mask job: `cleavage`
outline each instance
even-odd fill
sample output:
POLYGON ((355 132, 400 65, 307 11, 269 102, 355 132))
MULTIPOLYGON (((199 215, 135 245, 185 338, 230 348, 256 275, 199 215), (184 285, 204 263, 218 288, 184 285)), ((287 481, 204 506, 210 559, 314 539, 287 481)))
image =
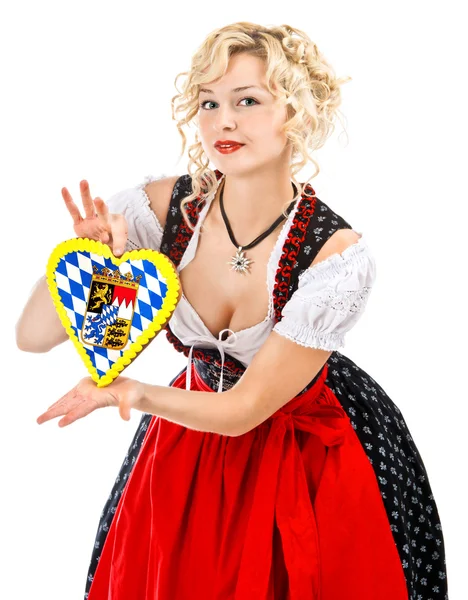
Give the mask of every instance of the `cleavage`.
POLYGON ((204 325, 213 336, 218 338, 217 332, 228 328, 237 333, 260 324, 269 318, 269 292, 267 284, 267 264, 278 234, 273 233, 256 247, 246 251, 246 255, 254 261, 250 266, 250 272, 243 274, 233 271, 228 263, 236 251, 226 231, 225 240, 218 234, 205 237, 200 234, 194 256, 182 269, 179 274, 184 296, 204 325))

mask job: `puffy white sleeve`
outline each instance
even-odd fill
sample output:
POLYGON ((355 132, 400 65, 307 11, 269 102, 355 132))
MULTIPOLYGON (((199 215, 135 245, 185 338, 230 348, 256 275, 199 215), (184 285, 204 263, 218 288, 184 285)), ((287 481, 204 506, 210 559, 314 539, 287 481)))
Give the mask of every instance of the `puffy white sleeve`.
POLYGON ((163 228, 150 206, 150 199, 143 188, 150 182, 167 176, 165 174, 157 177, 151 176, 147 176, 141 184, 118 192, 109 198, 106 202, 110 213, 124 214, 128 227, 128 236, 124 251, 146 248, 159 251, 161 244, 163 233, 163 228))
POLYGON ((364 310, 376 276, 376 266, 374 257, 363 235, 358 241, 347 248, 340 254, 336 253, 307 269, 299 276, 298 287, 282 309, 282 319, 275 324, 274 331, 301 345, 332 351, 344 346, 345 335, 358 321, 364 310))

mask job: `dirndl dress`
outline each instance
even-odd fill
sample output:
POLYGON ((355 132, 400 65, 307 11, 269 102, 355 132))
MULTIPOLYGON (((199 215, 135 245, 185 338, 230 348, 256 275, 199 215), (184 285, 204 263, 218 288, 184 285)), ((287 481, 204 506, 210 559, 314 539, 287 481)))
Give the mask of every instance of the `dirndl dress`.
MULTIPOLYGON (((85 591, 85 600, 364 600, 448 600, 444 544, 441 523, 425 466, 401 413, 379 384, 350 359, 335 349, 314 379, 294 398, 254 429, 236 437, 192 430, 145 412, 101 515, 85 591)), ((284 247, 277 273, 274 294, 276 322, 281 320, 284 308, 298 286, 298 278, 328 238, 317 240, 315 216, 318 203, 302 198, 284 247)), ((246 369, 240 361, 229 355, 222 362, 216 349, 187 347, 167 324, 167 337, 177 350, 194 359, 168 385, 183 388, 190 368, 190 389, 214 392, 231 388, 246 369)), ((177 266, 192 232, 170 208, 161 247, 177 266)), ((189 190, 187 177, 176 189, 170 204, 173 209, 189 190)), ((350 225, 333 212, 329 235, 350 225)), ((200 206, 192 205, 195 223, 200 206)))

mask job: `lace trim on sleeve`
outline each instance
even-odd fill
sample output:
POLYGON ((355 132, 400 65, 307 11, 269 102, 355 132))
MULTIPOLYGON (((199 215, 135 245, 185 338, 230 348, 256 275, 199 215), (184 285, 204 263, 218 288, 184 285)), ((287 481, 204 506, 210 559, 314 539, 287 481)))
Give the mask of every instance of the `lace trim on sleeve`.
POLYGON ((314 295, 302 296, 297 294, 296 299, 302 303, 309 305, 313 305, 320 308, 330 308, 338 312, 340 315, 345 316, 350 313, 357 313, 363 310, 367 302, 372 286, 366 286, 358 290, 348 290, 335 294, 331 288, 321 291, 314 295))

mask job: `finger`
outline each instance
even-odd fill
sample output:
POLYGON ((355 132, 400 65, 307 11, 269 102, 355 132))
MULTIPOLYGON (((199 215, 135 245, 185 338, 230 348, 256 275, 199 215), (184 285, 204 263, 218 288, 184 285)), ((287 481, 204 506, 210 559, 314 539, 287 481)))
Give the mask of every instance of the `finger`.
POLYGON ((65 414, 69 411, 71 402, 76 402, 79 398, 76 388, 74 388, 63 396, 55 403, 48 407, 47 411, 41 414, 36 420, 37 424, 41 424, 52 419, 65 414))
POLYGON ((119 411, 120 417, 124 420, 128 421, 131 419, 130 410, 130 406, 129 402, 125 399, 124 399, 119 402, 119 411))
POLYGON ((66 187, 63 187, 61 191, 65 204, 69 212, 73 219, 75 226, 83 220, 79 210, 72 198, 66 187))
POLYGON ((56 417, 66 414, 67 410, 66 409, 60 410, 60 408, 56 407, 56 408, 41 414, 36 420, 37 424, 41 424, 50 420, 56 417))
POLYGON ((98 197, 96 197, 94 201, 97 214, 105 223, 109 222, 109 210, 107 205, 102 198, 98 197))
POLYGON ((80 181, 80 189, 82 197, 82 201, 85 212, 86 218, 91 218, 95 217, 96 213, 94 204, 92 199, 88 182, 85 180, 80 181))
POLYGON ((128 235, 128 229, 127 222, 125 218, 122 214, 112 214, 111 217, 111 232, 113 243, 113 252, 115 256, 120 256, 124 251, 128 235))
POLYGON ((58 427, 64 427, 71 424, 77 420, 86 416, 96 409, 95 403, 90 401, 79 405, 68 412, 63 419, 58 422, 58 427))
POLYGON ((56 402, 49 406, 47 410, 49 410, 60 405, 63 405, 63 403, 70 399, 72 399, 76 397, 78 392, 78 384, 70 390, 65 394, 59 398, 56 402))
POLYGON ((107 244, 110 240, 110 234, 109 211, 107 205, 100 197, 95 197, 94 202, 95 206, 98 217, 101 219, 104 229, 100 236, 100 241, 107 244))

